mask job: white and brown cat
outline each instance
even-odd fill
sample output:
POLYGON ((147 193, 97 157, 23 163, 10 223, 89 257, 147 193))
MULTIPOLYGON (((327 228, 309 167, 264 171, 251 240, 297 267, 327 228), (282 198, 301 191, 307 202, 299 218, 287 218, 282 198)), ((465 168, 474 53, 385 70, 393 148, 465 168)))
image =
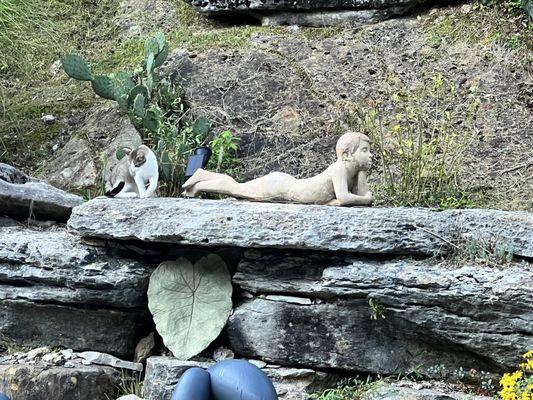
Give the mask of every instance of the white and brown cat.
POLYGON ((159 173, 157 159, 153 151, 145 145, 141 145, 135 149, 123 148, 126 156, 114 167, 106 183, 106 191, 105 195, 108 197, 127 198, 133 198, 137 197, 141 198, 152 197, 157 189, 159 173))

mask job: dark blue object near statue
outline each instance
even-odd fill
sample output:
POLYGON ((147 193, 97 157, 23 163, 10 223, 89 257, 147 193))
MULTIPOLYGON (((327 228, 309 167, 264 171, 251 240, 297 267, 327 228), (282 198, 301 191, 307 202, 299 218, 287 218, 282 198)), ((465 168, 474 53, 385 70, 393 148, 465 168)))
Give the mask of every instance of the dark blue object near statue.
POLYGON ((278 400, 275 389, 269 378, 256 366, 244 360, 223 360, 208 368, 206 372, 200 368, 190 368, 182 375, 174 390, 171 400, 278 400))
POLYGON ((207 371, 210 375, 212 400, 278 400, 274 386, 270 380, 259 368, 245 360, 233 360, 223 360, 208 368, 207 371))
POLYGON ((174 390, 172 395, 171 400, 211 400, 210 391, 210 376, 204 369, 195 367, 189 369, 184 372, 174 390))
POLYGON ((9 400, 11 399, 7 396, 1 393, 0 394, 0 400, 9 400))

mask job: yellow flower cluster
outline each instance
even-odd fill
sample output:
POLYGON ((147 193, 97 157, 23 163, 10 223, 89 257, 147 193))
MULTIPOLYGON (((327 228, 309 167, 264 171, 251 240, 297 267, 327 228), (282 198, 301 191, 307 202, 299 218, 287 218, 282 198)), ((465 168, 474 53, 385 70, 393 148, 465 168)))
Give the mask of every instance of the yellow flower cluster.
POLYGON ((501 387, 500 396, 502 400, 533 400, 533 375, 529 372, 533 371, 533 349, 521 356, 527 361, 520 364, 521 370, 510 373, 505 373, 499 382, 501 387))

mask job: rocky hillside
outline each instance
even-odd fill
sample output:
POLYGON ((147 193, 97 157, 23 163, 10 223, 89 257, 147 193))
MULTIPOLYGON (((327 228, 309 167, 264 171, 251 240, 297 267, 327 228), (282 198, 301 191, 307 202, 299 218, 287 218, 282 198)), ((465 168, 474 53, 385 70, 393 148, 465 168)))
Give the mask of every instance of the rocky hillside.
POLYGON ((454 190, 446 197, 426 204, 444 207, 473 206, 505 209, 532 210, 533 167, 529 150, 533 144, 532 123, 531 30, 525 13, 476 3, 413 8, 406 16, 367 26, 310 28, 293 26, 261 27, 242 16, 221 22, 196 14, 190 6, 177 0, 108 0, 96 3, 72 0, 62 8, 51 1, 39 11, 54 24, 38 33, 43 42, 48 38, 51 45, 38 47, 39 62, 33 72, 18 70, 2 71, 3 117, 0 121, 0 159, 38 175, 58 186, 92 198, 102 191, 102 178, 113 163, 115 147, 133 142, 139 137, 128 121, 117 114, 115 103, 96 98, 88 86, 70 79, 62 72, 57 59, 64 53, 76 51, 91 60, 94 71, 107 73, 132 68, 141 59, 144 36, 157 29, 165 32, 173 50, 162 70, 183 88, 183 98, 193 115, 209 117, 213 134, 229 128, 239 140, 240 178, 253 177, 278 169, 302 177, 318 172, 334 159, 333 146, 338 135, 349 127, 361 130, 373 137, 376 156, 388 151, 390 161, 378 156, 371 178, 379 205, 409 205, 414 202, 395 194, 399 189, 383 180, 390 175, 396 181, 409 167, 409 147, 415 137, 434 144, 425 158, 441 164, 438 170, 424 170, 423 182, 434 181, 443 170, 453 170, 454 190))

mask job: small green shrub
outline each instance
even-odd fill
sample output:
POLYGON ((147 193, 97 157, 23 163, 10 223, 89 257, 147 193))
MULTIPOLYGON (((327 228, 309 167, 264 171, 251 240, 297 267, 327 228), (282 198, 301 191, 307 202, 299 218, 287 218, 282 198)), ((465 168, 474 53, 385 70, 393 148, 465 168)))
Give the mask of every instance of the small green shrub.
POLYGON ((380 303, 378 301, 371 298, 368 302, 371 310, 371 314, 370 319, 374 320, 378 320, 378 318, 386 319, 386 308, 380 303))
POLYGON ((108 400, 113 400, 119 397, 130 395, 134 395, 139 397, 143 397, 143 384, 142 377, 140 372, 132 371, 121 371, 121 376, 116 386, 117 393, 112 395, 113 396, 107 395, 106 396, 108 400))
POLYGON ((495 266, 509 264, 513 258, 513 249, 503 244, 496 241, 492 241, 469 238, 466 244, 466 253, 469 259, 473 261, 495 266))
POLYGON ((375 188, 377 203, 398 206, 420 206, 446 208, 468 207, 473 204, 457 182, 462 155, 473 137, 475 114, 479 105, 479 99, 475 94, 477 82, 473 82, 467 95, 459 94, 455 85, 441 74, 436 74, 430 81, 416 87, 407 88, 394 76, 390 76, 387 88, 390 100, 382 103, 369 103, 355 105, 347 114, 347 120, 350 126, 367 134, 371 138, 377 166, 381 173, 380 179, 375 188))
POLYGON ((310 398, 312 400, 355 400, 360 398, 365 393, 371 390, 374 384, 369 376, 364 380, 357 378, 346 379, 339 382, 336 388, 328 389, 321 393, 312 394, 310 398))
POLYGON ((238 148, 237 144, 238 138, 234 137, 231 131, 227 130, 222 132, 210 142, 209 146, 213 152, 209 167, 217 172, 221 171, 225 171, 228 173, 236 166, 236 155, 238 148))

